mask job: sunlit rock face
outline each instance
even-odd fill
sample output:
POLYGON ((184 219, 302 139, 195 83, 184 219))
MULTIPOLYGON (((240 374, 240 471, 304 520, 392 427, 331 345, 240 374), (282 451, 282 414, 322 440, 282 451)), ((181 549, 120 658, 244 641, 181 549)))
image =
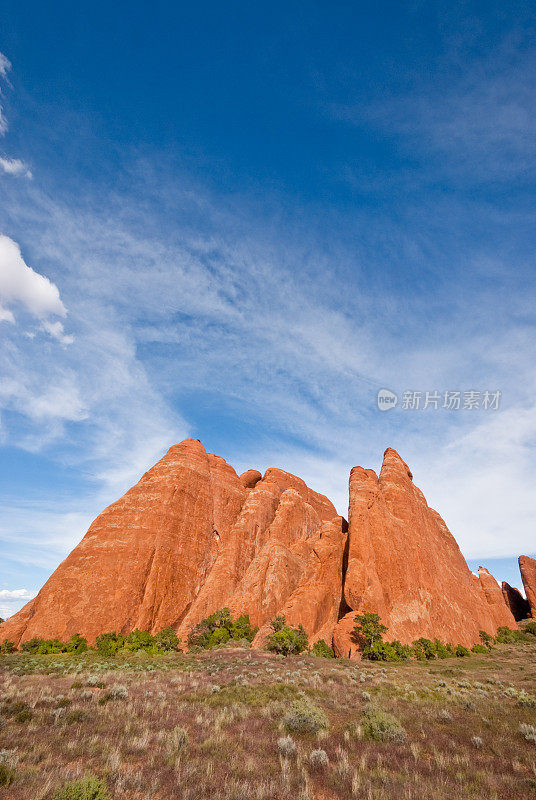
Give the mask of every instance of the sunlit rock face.
POLYGON ((290 621, 302 623, 313 642, 320 632, 329 640, 337 620, 341 595, 346 526, 328 499, 308 488, 300 478, 278 469, 268 469, 264 476, 252 469, 240 476, 220 457, 207 453, 200 441, 189 439, 173 447, 133 488, 99 515, 83 539, 41 589, 37 596, 0 628, 0 637, 19 643, 34 636, 67 638, 77 632, 93 641, 102 631, 128 631, 138 628, 155 632, 171 625, 183 635, 204 616, 222 606, 229 606, 235 614, 249 613, 253 624, 261 627, 279 613, 285 613, 290 621))
POLYGON ((344 583, 344 600, 349 610, 335 628, 334 643, 338 656, 354 656, 358 647, 351 634, 353 618, 357 612, 375 611, 388 627, 387 638, 409 643, 421 637, 470 646, 478 642, 480 629, 494 634, 500 624, 516 627, 515 620, 505 603, 499 586, 485 569, 478 578, 470 572, 456 542, 441 517, 428 506, 422 492, 415 486, 408 466, 394 450, 387 449, 379 476, 373 470, 356 467, 351 471, 349 490, 349 529, 348 562, 344 583))
MULTIPOLYGON (((298 477, 275 467, 262 474, 253 468, 240 475, 222 458, 206 452, 199 440, 188 439, 174 446, 125 495, 102 512, 92 524, 84 538, 58 568, 33 600, 0 627, 0 640, 8 639, 17 644, 35 636, 65 639, 78 632, 91 642, 104 631, 128 632, 138 627, 153 633, 172 626, 184 640, 193 626, 212 612, 227 605, 235 616, 246 612, 259 630, 252 646, 264 646, 272 618, 283 614, 291 625, 303 624, 311 643, 321 638, 332 644, 338 656, 359 656, 352 632, 356 612, 376 611, 388 627, 387 637, 409 642, 421 636, 470 645, 478 642, 480 629, 493 634, 499 625, 517 626, 495 578, 481 568, 478 578, 470 572, 455 541, 440 516, 428 506, 405 463, 394 450, 387 449, 380 474, 355 466, 350 475, 349 525, 326 497, 312 490, 298 477)), ((525 571, 530 583, 530 563, 525 571)))

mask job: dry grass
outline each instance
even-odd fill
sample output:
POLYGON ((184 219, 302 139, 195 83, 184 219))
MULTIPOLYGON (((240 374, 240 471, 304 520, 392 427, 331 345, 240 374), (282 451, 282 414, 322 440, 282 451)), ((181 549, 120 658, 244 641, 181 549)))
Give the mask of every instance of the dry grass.
POLYGON ((379 665, 301 657, 283 658, 253 651, 223 650, 200 656, 137 656, 103 659, 96 654, 31 657, 17 654, 0 657, 0 795, 15 800, 49 800, 65 782, 90 774, 104 780, 113 800, 290 800, 360 798, 364 800, 522 800, 536 797, 536 702, 536 644, 500 645, 489 655, 421 663, 379 665), (406 736, 382 741, 371 738, 367 726, 376 712, 382 719, 399 721, 406 736), (327 725, 288 729, 289 709, 319 709, 327 725))

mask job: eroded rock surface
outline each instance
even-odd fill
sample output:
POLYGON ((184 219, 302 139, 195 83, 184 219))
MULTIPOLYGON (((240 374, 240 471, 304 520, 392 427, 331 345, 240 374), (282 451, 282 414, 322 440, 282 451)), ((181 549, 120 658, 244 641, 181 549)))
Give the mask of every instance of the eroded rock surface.
POLYGON ((518 589, 503 581, 502 584, 502 591, 504 599, 516 621, 525 619, 531 615, 530 610, 530 606, 528 602, 518 589))
POLYGON ((519 557, 519 566, 527 600, 529 604, 532 618, 536 618, 536 559, 523 555, 519 557))
POLYGON ((500 588, 486 570, 479 579, 472 575, 454 538, 437 512, 429 508, 422 493, 414 484, 408 466, 394 450, 387 449, 379 477, 373 470, 354 467, 350 477, 348 565, 344 583, 344 600, 350 609, 338 624, 334 634, 334 644, 339 655, 344 656, 355 654, 356 646, 351 637, 352 619, 356 612, 372 611, 379 614, 383 623, 388 626, 387 638, 409 643, 420 637, 436 638, 455 644, 461 643, 469 646, 478 642, 480 629, 494 634, 499 624, 517 627, 513 617, 503 600, 500 588))
POLYGON ((34 636, 66 638, 79 632, 91 642, 104 631, 128 632, 136 627, 154 632, 171 625, 183 635, 203 617, 226 604, 236 613, 249 613, 254 624, 261 626, 288 606, 289 619, 297 616, 292 598, 301 595, 300 620, 313 640, 321 628, 330 640, 342 591, 342 565, 346 534, 335 509, 328 499, 308 488, 300 478, 274 468, 262 475, 253 469, 240 476, 221 458, 206 452, 200 441, 189 439, 175 446, 119 500, 107 508, 92 524, 84 538, 44 585, 37 597, 1 626, 0 637, 19 643, 34 636), (317 587, 322 574, 324 598, 305 589, 308 580, 317 587), (336 598, 331 604, 325 597, 336 598))
MULTIPOLYGON (((259 630, 253 646, 264 645, 271 618, 283 614, 291 625, 303 624, 311 643, 321 638, 333 644, 338 656, 359 656, 351 634, 356 612, 375 611, 388 627, 388 636, 408 643, 421 636, 470 645, 479 641, 479 629, 494 634, 499 625, 517 626, 495 578, 482 568, 478 577, 470 572, 455 541, 440 516, 428 506, 422 492, 414 485, 409 468, 394 450, 387 449, 379 477, 373 470, 354 467, 350 477, 349 526, 326 497, 312 490, 298 477, 275 467, 262 474, 253 468, 239 476, 224 459, 206 452, 199 440, 187 439, 174 447, 123 496, 100 514, 81 541, 42 588, 37 597, 0 627, 0 638, 19 643, 34 636, 65 639, 78 632, 91 642, 103 631, 128 632, 136 627, 154 632, 171 625, 184 639, 195 624, 219 607, 228 606, 234 615, 247 613, 259 630)), ((536 561, 523 556, 526 593, 536 601, 536 561)))

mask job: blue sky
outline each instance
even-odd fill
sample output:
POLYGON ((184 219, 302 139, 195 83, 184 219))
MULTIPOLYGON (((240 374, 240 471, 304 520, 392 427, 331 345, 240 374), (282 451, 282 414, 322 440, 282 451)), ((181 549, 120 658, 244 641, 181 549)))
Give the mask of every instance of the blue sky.
POLYGON ((536 80, 535 17, 532 3, 288 3, 152 3, 18 3, 6 0, 0 30, 0 428, 0 615, 10 614, 36 591, 104 506, 116 499, 175 442, 193 435, 240 470, 276 465, 297 473, 346 513, 348 470, 357 463, 378 469, 386 446, 400 450, 431 505, 442 514, 472 566, 485 563, 498 578, 521 584, 513 557, 536 552, 535 253, 536 80), (501 391, 500 409, 403 409, 404 391, 501 391), (375 398, 382 387, 399 394, 397 408, 380 413, 375 398))

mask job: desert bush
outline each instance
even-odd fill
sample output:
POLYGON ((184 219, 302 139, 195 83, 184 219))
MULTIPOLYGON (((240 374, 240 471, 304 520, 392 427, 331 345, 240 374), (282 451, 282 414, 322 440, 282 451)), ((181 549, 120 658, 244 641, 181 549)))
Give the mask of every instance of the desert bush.
POLYGON ((441 709, 438 713, 437 716, 438 720, 442 722, 447 722, 447 723, 452 721, 452 716, 449 711, 445 709, 441 709))
POLYGON ((374 644, 382 642, 383 634, 387 631, 387 627, 381 623, 380 616, 372 612, 366 612, 362 614, 358 614, 354 617, 355 625, 352 631, 352 638, 358 643, 364 642, 363 653, 363 658, 369 658, 369 653, 373 652, 374 644))
POLYGON ((11 653, 15 651, 15 644, 8 640, 4 640, 0 646, 0 653, 3 654, 7 654, 11 653))
POLYGON ((524 723, 521 723, 519 727, 519 733, 528 741, 532 742, 536 744, 536 727, 532 725, 524 723))
POLYGON ((482 645, 486 647, 487 649, 491 649, 493 642, 493 637, 488 633, 486 631, 480 630, 479 635, 482 645))
POLYGON ((86 638, 77 633, 70 637, 69 641, 66 644, 66 652, 79 653, 84 652, 88 650, 88 646, 86 638))
POLYGON ((481 737, 474 735, 476 736, 472 736, 471 741, 472 744, 475 748, 480 749, 483 747, 483 741, 481 737))
POLYGON ((78 653, 88 650, 87 640, 79 634, 75 634, 66 642, 56 639, 43 639, 39 637, 35 637, 23 643, 20 648, 22 652, 33 654, 41 654, 78 653))
POLYGON ((515 630, 511 629, 506 626, 502 626, 498 628, 497 633, 495 637, 495 643, 500 643, 513 644, 518 642, 523 639, 523 635, 520 630, 515 630))
POLYGON ((277 743, 277 747, 278 753, 282 756, 286 758, 292 758, 296 756, 296 752, 297 750, 296 745, 292 737, 287 735, 287 736, 278 738, 277 743))
POLYGON ((9 764, 0 762, 0 786, 9 787, 15 778, 16 771, 14 767, 10 766, 9 764))
POLYGON ((16 776, 16 765, 18 761, 18 758, 15 751, 11 750, 0 750, 0 786, 8 787, 13 782, 16 776))
POLYGON ((122 685, 115 685, 110 688, 103 696, 99 698, 99 704, 104 705, 107 701, 126 700, 130 696, 126 687, 122 685))
POLYGON ((301 698, 292 703, 289 709, 283 718, 283 726, 288 733, 306 734, 309 733, 314 734, 320 730, 329 728, 329 721, 324 711, 306 698, 301 698))
POLYGON ((321 749, 315 749, 310 753, 309 758, 309 763, 312 769, 316 771, 322 771, 326 769, 329 765, 329 759, 327 754, 325 750, 321 749))
POLYGON ((519 706, 530 708, 536 708, 536 699, 534 696, 522 689, 518 694, 517 698, 517 702, 519 706))
POLYGON ((23 723, 31 720, 33 716, 33 713, 27 703, 21 700, 9 700, 4 702, 0 710, 1 715, 12 719, 18 723, 23 723))
POLYGON ((488 649, 485 645, 481 644, 476 644, 471 648, 471 652, 476 653, 474 654, 483 653, 489 653, 488 649))
POLYGON ((95 648, 101 655, 109 657, 115 655, 119 649, 123 647, 125 643, 125 638, 122 634, 118 634, 115 632, 106 632, 97 637, 95 644, 95 648))
POLYGON ((532 620, 525 624, 522 630, 526 633, 536 636, 536 620, 532 620))
POLYGON ((456 647, 456 649, 455 653, 456 657, 466 657, 470 655, 470 652, 468 648, 460 644, 456 647))
POLYGON ((401 743, 405 742, 407 737, 406 732, 398 719, 393 715, 376 708, 369 708, 364 712, 361 727, 364 739, 375 741, 401 743))
POLYGON ((296 629, 286 625, 285 616, 280 616, 271 621, 271 625, 273 633, 267 638, 266 649, 272 652, 287 656, 291 654, 298 654, 304 651, 308 645, 308 637, 301 623, 296 629))
POLYGON ((172 628, 168 627, 157 633, 154 637, 154 642, 158 649, 164 652, 171 652, 177 650, 180 642, 179 638, 176 633, 172 628))
POLYGON ((176 726, 167 737, 167 749, 170 756, 175 757, 188 746, 189 739, 188 732, 182 726, 176 726))
POLYGON ((78 780, 69 781, 56 791, 53 796, 53 800, 112 800, 105 783, 92 776, 89 776, 78 780))
POLYGON ((222 608, 210 615, 195 626, 188 636, 188 650, 203 649, 210 649, 225 644, 231 640, 236 641, 246 640, 250 644, 259 629, 252 627, 248 614, 242 615, 235 620, 232 619, 230 609, 222 608))
POLYGON ((412 655, 419 660, 430 660, 436 658, 436 653, 434 643, 430 640, 424 637, 422 637, 412 642, 412 655))
POLYGON ((130 652, 135 652, 143 650, 152 650, 155 645, 152 635, 147 631, 136 629, 129 633, 125 639, 124 648, 130 652))
POLYGON ((311 650, 311 654, 318 657, 330 658, 334 658, 335 656, 333 649, 322 639, 320 639, 312 646, 311 650))

